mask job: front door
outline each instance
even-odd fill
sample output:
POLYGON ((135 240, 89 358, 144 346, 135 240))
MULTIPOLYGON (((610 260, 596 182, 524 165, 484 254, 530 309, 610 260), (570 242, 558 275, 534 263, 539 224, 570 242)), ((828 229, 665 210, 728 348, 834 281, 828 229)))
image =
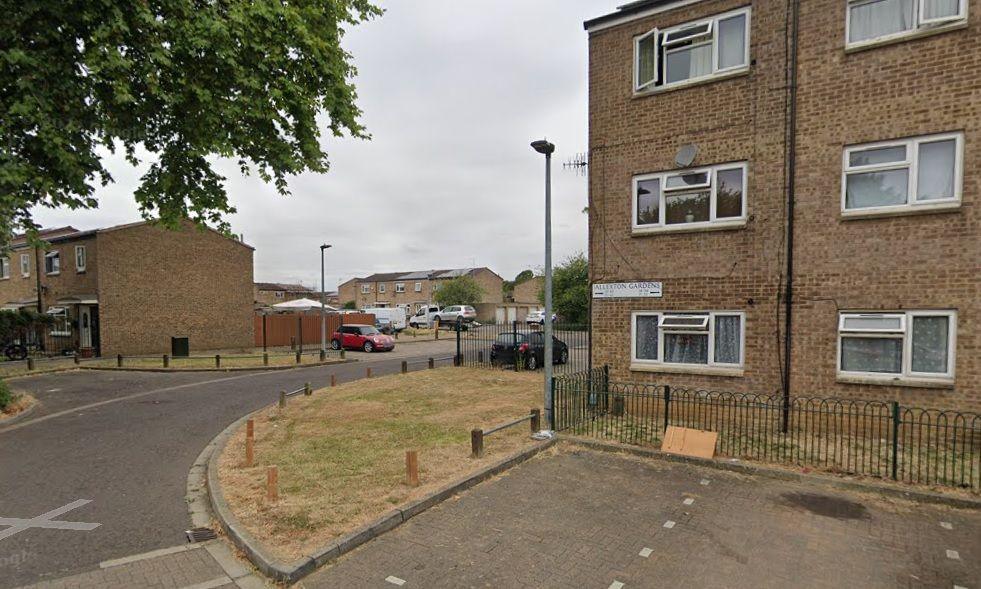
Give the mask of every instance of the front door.
POLYGON ((93 325, 91 307, 87 305, 79 305, 79 326, 80 348, 93 348, 93 325))

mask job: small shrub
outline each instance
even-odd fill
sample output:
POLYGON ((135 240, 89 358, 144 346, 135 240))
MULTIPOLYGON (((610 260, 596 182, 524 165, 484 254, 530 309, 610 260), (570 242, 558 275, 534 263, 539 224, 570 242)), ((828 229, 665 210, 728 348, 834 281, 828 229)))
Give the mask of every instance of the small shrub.
POLYGON ((6 410, 6 409, 13 401, 13 395, 8 387, 4 381, 0 379, 0 411, 6 410))

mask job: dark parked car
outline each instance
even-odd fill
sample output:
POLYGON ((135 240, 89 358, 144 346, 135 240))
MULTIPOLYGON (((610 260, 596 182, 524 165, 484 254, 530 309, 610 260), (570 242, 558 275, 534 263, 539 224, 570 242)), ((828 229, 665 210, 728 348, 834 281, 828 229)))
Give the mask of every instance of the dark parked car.
MULTIPOLYGON (((523 333, 517 332, 507 332, 498 335, 491 348, 490 357, 492 363, 509 364, 515 364, 516 355, 528 370, 534 370, 544 364, 544 334, 540 332, 523 333)), ((553 364, 567 364, 569 357, 569 353, 567 344, 553 336, 553 364)))
POLYGON ((331 348, 335 350, 342 349, 359 349, 366 352, 381 351, 389 351, 395 348, 394 338, 380 332, 374 326, 353 324, 351 325, 343 325, 331 336, 331 348))

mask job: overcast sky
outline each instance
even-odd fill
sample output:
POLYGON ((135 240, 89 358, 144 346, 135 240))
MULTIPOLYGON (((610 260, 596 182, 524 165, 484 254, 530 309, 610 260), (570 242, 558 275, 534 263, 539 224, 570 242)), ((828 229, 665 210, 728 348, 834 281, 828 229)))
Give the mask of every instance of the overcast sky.
MULTIPOLYGON (((587 40, 582 21, 612 11, 623 0, 411 0, 379 2, 387 14, 349 32, 344 42, 359 71, 355 82, 371 141, 325 138, 332 169, 325 175, 305 174, 290 180, 292 195, 286 199, 256 177, 242 177, 233 163, 218 165, 238 213, 230 218, 233 230, 255 248, 255 280, 299 282, 319 286, 319 243, 334 244, 327 257, 327 288, 349 278, 376 272, 478 266, 488 266, 508 280, 523 269, 542 267, 544 251, 543 159, 527 145, 543 135, 557 145, 553 171, 553 239, 556 262, 586 248, 586 179, 560 165, 587 148, 587 40)), ((97 192, 101 207, 95 211, 38 210, 35 217, 44 226, 67 225, 87 229, 129 222, 140 218, 132 194, 145 168, 132 168, 119 157, 109 157, 107 165, 117 183, 97 192)))

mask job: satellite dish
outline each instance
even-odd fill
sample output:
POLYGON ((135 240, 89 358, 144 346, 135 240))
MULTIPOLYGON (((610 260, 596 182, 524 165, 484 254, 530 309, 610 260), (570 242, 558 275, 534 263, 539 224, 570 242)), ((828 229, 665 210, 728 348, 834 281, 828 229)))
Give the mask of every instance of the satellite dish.
POLYGON ((698 150, 696 146, 689 144, 690 145, 685 145, 680 148, 676 156, 676 162, 679 167, 688 167, 693 163, 697 155, 698 150))

